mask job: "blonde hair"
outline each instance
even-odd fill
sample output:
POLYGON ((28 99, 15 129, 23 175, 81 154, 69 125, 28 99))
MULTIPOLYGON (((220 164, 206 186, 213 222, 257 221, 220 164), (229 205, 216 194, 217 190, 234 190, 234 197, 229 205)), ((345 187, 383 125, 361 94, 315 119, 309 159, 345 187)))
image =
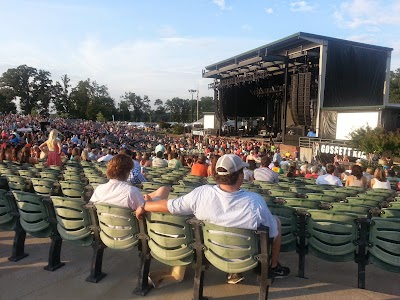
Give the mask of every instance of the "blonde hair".
POLYGON ((87 160, 89 158, 87 149, 84 149, 81 154, 81 159, 83 160, 87 160))
POLYGON ((51 130, 48 137, 47 142, 48 143, 52 145, 54 145, 55 144, 58 137, 58 131, 56 129, 52 129, 54 130, 51 130))

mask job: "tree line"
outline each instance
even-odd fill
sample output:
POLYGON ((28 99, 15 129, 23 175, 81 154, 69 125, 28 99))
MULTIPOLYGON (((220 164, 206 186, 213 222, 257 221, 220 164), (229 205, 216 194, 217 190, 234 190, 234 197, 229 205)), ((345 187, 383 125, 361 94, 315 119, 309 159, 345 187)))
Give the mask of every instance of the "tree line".
MULTIPOLYGON (((68 75, 63 75, 59 81, 52 81, 50 72, 23 65, 16 68, 10 68, 0 76, 0 112, 4 113, 17 112, 16 100, 18 100, 20 108, 23 114, 43 115, 47 116, 51 113, 55 113, 60 116, 77 119, 97 120, 101 121, 114 119, 116 120, 142 122, 191 122, 196 121, 197 113, 197 100, 184 99, 177 97, 164 101, 157 99, 152 102, 147 95, 140 96, 130 91, 121 96, 118 104, 110 95, 107 87, 89 79, 79 81, 76 86, 72 86, 68 75)), ((215 111, 213 97, 202 97, 199 102, 199 117, 205 112, 215 111)))

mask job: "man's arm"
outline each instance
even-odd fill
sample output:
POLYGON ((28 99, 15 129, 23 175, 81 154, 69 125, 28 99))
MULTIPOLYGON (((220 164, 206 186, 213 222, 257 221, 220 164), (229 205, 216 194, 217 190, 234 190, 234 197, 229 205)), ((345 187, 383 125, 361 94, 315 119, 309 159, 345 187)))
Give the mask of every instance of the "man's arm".
POLYGON ((146 211, 151 212, 169 212, 167 204, 168 202, 167 198, 162 200, 152 201, 145 201, 145 203, 141 206, 136 209, 136 216, 139 220, 142 216, 146 211))

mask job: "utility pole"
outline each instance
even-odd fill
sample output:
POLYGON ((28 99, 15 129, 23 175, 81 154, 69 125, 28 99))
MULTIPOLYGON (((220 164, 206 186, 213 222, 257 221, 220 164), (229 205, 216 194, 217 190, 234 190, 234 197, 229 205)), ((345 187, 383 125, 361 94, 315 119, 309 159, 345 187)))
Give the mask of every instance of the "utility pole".
POLYGON ((195 92, 196 94, 197 90, 191 89, 187 90, 189 91, 189 94, 190 92, 192 96, 191 109, 191 122, 193 122, 193 99, 194 101, 193 96, 195 92))
POLYGON ((197 90, 197 120, 199 120, 199 87, 197 90))

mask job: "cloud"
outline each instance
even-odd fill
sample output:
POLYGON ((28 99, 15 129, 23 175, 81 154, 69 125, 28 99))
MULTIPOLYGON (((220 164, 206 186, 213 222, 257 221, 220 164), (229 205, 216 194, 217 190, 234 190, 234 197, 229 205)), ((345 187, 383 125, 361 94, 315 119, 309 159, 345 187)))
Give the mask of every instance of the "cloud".
POLYGON ((273 14, 273 9, 271 8, 265 8, 264 11, 268 14, 273 14))
POLYGON ((252 30, 252 28, 249 24, 245 24, 241 26, 242 30, 247 31, 247 32, 252 30))
POLYGON ((400 2, 397 0, 352 0, 348 1, 342 2, 335 11, 333 15, 339 27, 345 28, 354 29, 364 26, 367 26, 373 30, 377 30, 377 26, 382 25, 396 25, 400 24, 400 2))
POLYGON ((294 12, 309 12, 314 10, 315 8, 315 7, 310 5, 307 1, 295 1, 290 3, 290 10, 294 12))
POLYGON ((231 6, 227 6, 225 2, 225 0, 212 0, 212 2, 216 5, 222 10, 231 10, 232 8, 231 6))

